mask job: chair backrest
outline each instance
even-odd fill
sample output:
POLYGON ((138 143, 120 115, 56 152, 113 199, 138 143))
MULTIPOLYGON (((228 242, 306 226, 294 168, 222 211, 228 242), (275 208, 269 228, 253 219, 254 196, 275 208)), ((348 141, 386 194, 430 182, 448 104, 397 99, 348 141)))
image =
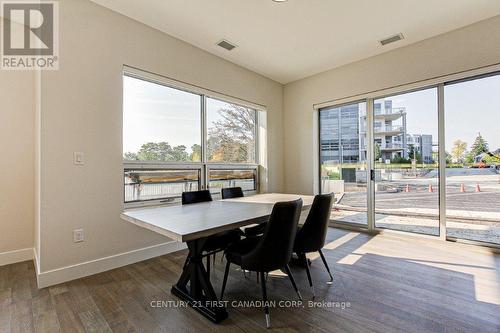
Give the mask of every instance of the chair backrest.
POLYGON ((305 222, 298 232, 295 240, 294 249, 295 251, 304 253, 317 251, 323 248, 325 242, 334 196, 333 194, 324 194, 322 195, 316 195, 305 222))
POLYGON ((212 197, 210 191, 208 190, 198 190, 200 191, 183 192, 182 195, 182 203, 183 205, 190 204, 212 201, 212 197))
POLYGON ((223 188, 222 191, 222 199, 226 199, 243 197, 244 195, 241 187, 233 187, 229 188, 223 188))
POLYGON ((292 254, 293 244, 302 207, 302 198, 294 201, 276 203, 274 206, 265 230, 262 237, 254 249, 250 252, 242 257, 242 267, 249 270, 267 272, 282 268, 289 263, 292 254))

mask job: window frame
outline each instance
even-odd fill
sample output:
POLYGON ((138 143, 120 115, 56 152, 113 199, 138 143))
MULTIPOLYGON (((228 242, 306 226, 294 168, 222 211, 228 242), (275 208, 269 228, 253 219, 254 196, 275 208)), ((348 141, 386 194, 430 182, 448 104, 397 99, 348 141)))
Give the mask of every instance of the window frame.
POLYGON ((455 241, 498 249, 500 244, 454 237, 447 234, 446 225, 447 221, 446 210, 446 156, 445 123, 446 112, 444 104, 445 97, 444 90, 445 86, 496 76, 500 76, 500 64, 486 66, 404 84, 373 91, 366 92, 351 96, 313 104, 312 108, 315 112, 316 130, 315 156, 317 168, 315 172, 315 190, 321 193, 321 123, 320 110, 339 107, 363 101, 367 103, 367 122, 368 126, 367 131, 367 141, 372 145, 371 150, 367 148, 368 170, 374 170, 374 163, 372 154, 374 149, 373 145, 374 139, 373 134, 375 109, 374 104, 375 100, 430 89, 437 89, 438 125, 438 134, 439 148, 437 161, 439 174, 438 180, 439 188, 439 235, 420 234, 416 233, 380 228, 375 226, 375 196, 374 181, 369 179, 368 183, 367 204, 368 224, 367 228, 353 224, 332 221, 332 226, 343 227, 354 230, 365 230, 376 233, 385 232, 396 234, 409 235, 429 239, 438 239, 442 241, 455 241))
MULTIPOLYGON (((122 73, 122 83, 125 76, 193 94, 199 95, 201 99, 200 107, 201 147, 201 157, 200 161, 187 162, 185 161, 128 161, 123 158, 124 151, 122 147, 122 157, 123 161, 122 176, 127 169, 146 170, 199 170, 200 177, 199 182, 199 189, 209 189, 209 171, 213 169, 233 170, 250 169, 255 170, 256 175, 254 191, 245 191, 249 194, 255 194, 260 192, 260 155, 261 157, 259 134, 259 113, 266 112, 265 106, 232 97, 183 82, 171 79, 124 65, 122 73), (255 111, 255 126, 254 130, 255 146, 255 163, 243 163, 212 161, 208 161, 207 148, 208 135, 207 120, 207 99, 209 98, 251 109, 255 111)), ((148 206, 180 204, 180 197, 173 200, 169 197, 125 202, 125 183, 122 179, 123 203, 125 209, 148 206)), ((216 193, 211 195, 219 199, 221 193, 216 193)))

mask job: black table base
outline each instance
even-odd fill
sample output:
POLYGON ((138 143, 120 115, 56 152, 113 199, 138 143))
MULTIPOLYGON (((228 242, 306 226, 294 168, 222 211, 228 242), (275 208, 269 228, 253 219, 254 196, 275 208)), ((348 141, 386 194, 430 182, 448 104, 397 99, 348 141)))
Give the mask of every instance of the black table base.
POLYGON ((187 244, 189 251, 187 260, 182 273, 177 283, 171 289, 172 294, 186 302, 196 310, 214 323, 218 323, 225 319, 228 315, 225 307, 219 302, 204 266, 202 262, 203 256, 202 257, 203 248, 206 238, 201 238, 192 241, 188 241, 187 244))

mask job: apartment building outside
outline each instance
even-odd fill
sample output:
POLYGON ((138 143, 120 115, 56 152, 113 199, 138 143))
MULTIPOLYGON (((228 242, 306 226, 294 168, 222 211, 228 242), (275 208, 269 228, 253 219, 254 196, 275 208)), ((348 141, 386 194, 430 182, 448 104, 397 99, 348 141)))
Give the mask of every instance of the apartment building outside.
MULTIPOLYGON (((321 150, 321 163, 357 163, 366 161, 367 151, 367 130, 366 107, 364 103, 360 103, 321 110, 320 115, 321 136, 320 140, 321 150)), ((376 159, 381 162, 392 161, 396 158, 415 158, 424 163, 433 163, 432 148, 433 135, 425 134, 407 134, 407 116, 405 107, 393 107, 392 100, 381 99, 374 102, 374 141, 376 145, 376 159)))

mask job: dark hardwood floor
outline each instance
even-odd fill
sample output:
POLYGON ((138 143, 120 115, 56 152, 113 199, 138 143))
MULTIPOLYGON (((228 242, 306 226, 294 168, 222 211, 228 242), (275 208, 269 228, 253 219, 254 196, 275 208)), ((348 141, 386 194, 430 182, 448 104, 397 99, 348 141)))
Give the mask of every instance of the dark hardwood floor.
MULTIPOLYGON (((316 305, 308 305, 311 295, 303 268, 291 266, 304 299, 303 306, 287 308, 280 307, 279 300, 298 300, 289 282, 279 271, 268 277, 268 296, 278 306, 271 309, 271 331, 302 332, 477 332, 500 332, 500 257, 481 247, 387 234, 374 237, 361 233, 330 229, 324 253, 334 274, 334 285, 327 285, 328 276, 318 256, 312 256, 312 274, 316 289, 316 305)), ((190 308, 155 307, 178 301, 170 292, 170 287, 178 278, 186 252, 178 252, 41 290, 37 289, 33 263, 26 262, 0 267, 0 332, 258 332, 266 330, 262 308, 240 307, 232 301, 259 301, 261 296, 255 273, 245 278, 242 272, 232 267, 224 299, 234 306, 229 307, 229 318, 219 325, 213 324, 190 308)), ((220 262, 219 254, 212 276, 214 286, 219 294, 225 264, 220 262)))

